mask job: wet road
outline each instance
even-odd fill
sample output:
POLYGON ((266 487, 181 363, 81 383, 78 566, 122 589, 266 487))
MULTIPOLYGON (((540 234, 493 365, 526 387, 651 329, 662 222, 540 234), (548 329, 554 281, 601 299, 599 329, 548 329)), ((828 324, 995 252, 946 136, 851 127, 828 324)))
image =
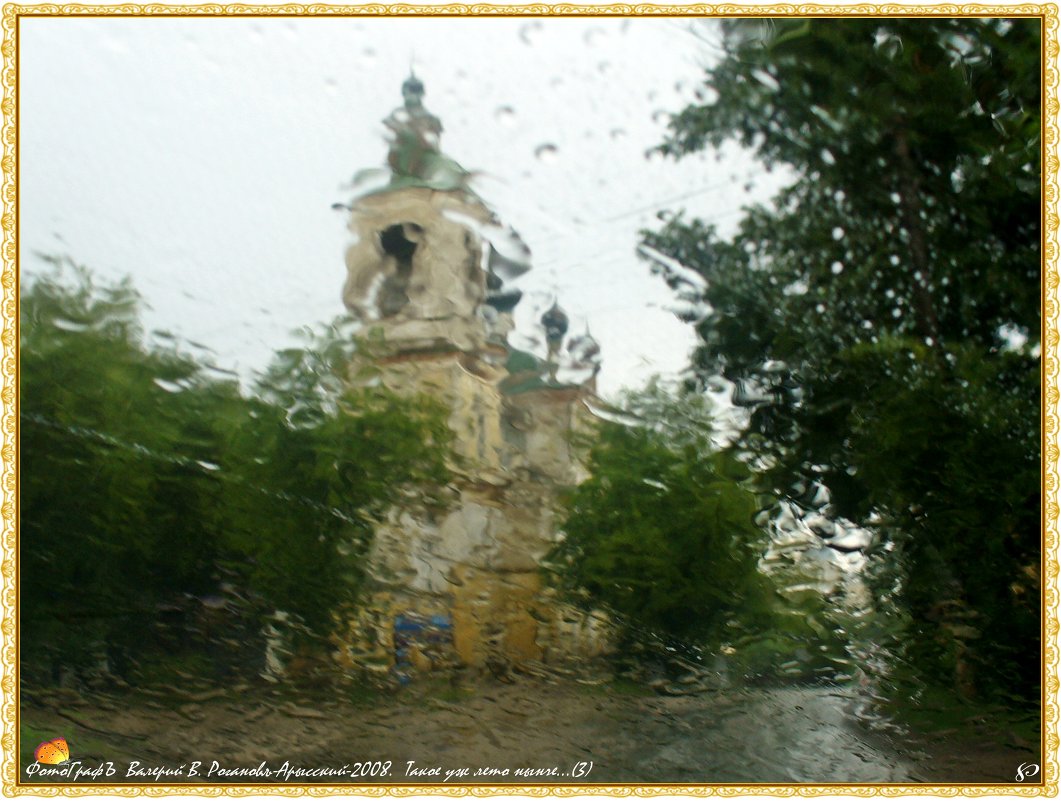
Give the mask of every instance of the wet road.
POLYGON ((706 699, 667 699, 661 727, 650 717, 644 739, 652 744, 634 749, 627 765, 608 763, 606 771, 621 778, 636 776, 649 782, 793 783, 882 783, 919 781, 916 761, 885 737, 873 734, 853 718, 854 700, 846 690, 815 688, 784 688, 729 692, 706 699))
POLYGON ((217 694, 197 700, 133 696, 38 702, 24 705, 22 721, 35 731, 67 736, 74 759, 114 761, 120 777, 130 759, 144 767, 217 762, 224 768, 288 763, 308 767, 332 767, 361 762, 388 763, 386 775, 339 783, 436 783, 441 782, 474 784, 559 782, 676 784, 741 783, 1012 783, 1017 764, 1038 761, 1032 751, 969 732, 914 743, 906 737, 872 731, 860 720, 860 697, 849 688, 800 686, 730 690, 672 697, 576 683, 523 680, 428 692, 415 689, 391 696, 356 702, 334 697, 310 703, 267 688, 217 694), (516 772, 528 768, 537 771, 532 778, 516 772))

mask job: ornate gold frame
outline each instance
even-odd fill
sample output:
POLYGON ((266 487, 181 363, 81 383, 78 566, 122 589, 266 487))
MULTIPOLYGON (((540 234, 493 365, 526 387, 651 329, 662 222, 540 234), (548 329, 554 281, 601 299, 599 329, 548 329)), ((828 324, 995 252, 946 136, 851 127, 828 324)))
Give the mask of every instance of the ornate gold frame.
POLYGON ((1061 567, 1059 540, 1061 437, 1059 433, 1061 306, 1059 179, 1061 160, 1059 145, 1059 7, 1046 4, 994 5, 952 4, 930 5, 708 5, 603 5, 543 4, 521 5, 456 4, 446 5, 217 4, 195 5, 133 4, 97 5, 65 4, 17 5, 3 5, 0 80, 2 84, 2 215, 0 221, 2 236, 0 359, 0 516, 2 520, 0 619, 0 673, 2 732, 0 739, 0 772, 4 796, 147 796, 178 795, 243 797, 262 794, 290 796, 360 795, 365 796, 590 796, 636 797, 673 795, 730 797, 744 795, 788 797, 830 796, 1056 796, 1059 791, 1059 633, 1061 626, 1058 578, 1061 567), (17 584, 18 520, 18 179, 18 61, 19 19, 28 16, 90 16, 529 16, 1030 16, 1043 20, 1043 79, 1042 285, 1042 450, 1043 526, 1043 703, 1042 782, 1022 785, 720 785, 428 786, 333 787, 314 785, 222 786, 47 786, 19 784, 18 762, 17 584))

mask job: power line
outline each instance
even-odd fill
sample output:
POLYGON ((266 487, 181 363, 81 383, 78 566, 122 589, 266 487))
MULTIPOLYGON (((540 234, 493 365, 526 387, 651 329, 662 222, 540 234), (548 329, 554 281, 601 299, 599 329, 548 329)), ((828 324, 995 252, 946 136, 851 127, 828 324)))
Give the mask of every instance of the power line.
POLYGON ((627 211, 611 217, 603 219, 597 222, 604 223, 611 222, 648 211, 652 211, 670 203, 688 199, 694 197, 713 191, 730 186, 732 182, 726 182, 704 187, 666 198, 661 199, 652 204, 627 211))
POLYGON ((339 509, 308 498, 281 490, 274 490, 256 485, 239 476, 219 471, 218 466, 179 455, 163 453, 136 442, 127 442, 113 435, 88 427, 62 423, 32 412, 21 412, 21 421, 34 423, 81 439, 97 442, 148 458, 185 468, 225 481, 238 484, 255 491, 284 501, 298 504, 332 516, 352 525, 363 526, 365 521, 355 519, 339 509))

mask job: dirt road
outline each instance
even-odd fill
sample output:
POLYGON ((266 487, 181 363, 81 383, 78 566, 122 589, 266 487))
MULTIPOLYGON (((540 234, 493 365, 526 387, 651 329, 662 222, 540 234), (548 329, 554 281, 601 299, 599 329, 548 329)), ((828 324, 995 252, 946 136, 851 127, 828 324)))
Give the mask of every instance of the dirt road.
POLYGON ((1014 782, 1018 766, 1039 762, 1033 746, 968 731, 928 738, 873 732, 859 721, 857 697, 848 688, 803 686, 733 690, 685 696, 662 696, 618 685, 588 686, 569 681, 521 679, 509 684, 493 682, 466 687, 413 688, 382 697, 294 699, 265 687, 182 694, 179 698, 137 693, 124 696, 31 695, 24 699, 21 720, 22 781, 72 781, 75 775, 26 775, 34 746, 42 739, 64 735, 81 772, 111 764, 113 775, 82 773, 75 780, 150 783, 172 784, 180 782, 325 783, 592 783, 771 783, 1014 782), (316 776, 291 772, 298 769, 319 771, 316 776))

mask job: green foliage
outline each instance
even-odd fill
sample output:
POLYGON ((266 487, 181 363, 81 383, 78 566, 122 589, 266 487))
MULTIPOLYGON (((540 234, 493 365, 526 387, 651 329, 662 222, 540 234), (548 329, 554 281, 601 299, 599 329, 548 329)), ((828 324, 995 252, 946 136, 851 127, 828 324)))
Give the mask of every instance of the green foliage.
POLYGON ((637 426, 602 422, 589 450, 587 467, 592 476, 570 493, 564 526, 565 537, 549 557, 566 587, 587 594, 591 603, 602 603, 631 623, 680 638, 719 639, 732 621, 752 624, 768 590, 756 566, 766 543, 763 532, 753 522, 758 509, 757 496, 743 484, 749 476, 747 468, 730 455, 714 452, 702 431, 670 428, 665 422, 675 419, 663 413, 658 392, 629 401, 636 408, 661 410, 637 426))
POLYGON ((566 503, 565 538, 548 557, 553 579, 584 605, 604 607, 621 625, 625 636, 645 647, 662 643, 725 673, 750 679, 797 680, 832 678, 852 672, 848 657, 850 612, 831 604, 820 588, 822 576, 769 558, 771 537, 763 524, 773 512, 773 499, 757 493, 755 475, 730 451, 719 451, 712 443, 715 425, 711 405, 695 392, 670 393, 654 383, 625 397, 620 422, 603 422, 585 443, 590 478, 569 493, 566 503))
POLYGON ((711 311, 698 327, 701 343, 693 364, 702 380, 721 375, 737 384, 736 400, 751 413, 740 446, 759 457, 776 489, 796 497, 819 485, 828 486, 833 514, 876 526, 881 538, 871 568, 880 592, 899 585, 901 604, 909 614, 909 651, 925 674, 970 690, 973 684, 1034 695, 1038 679, 1039 445, 1039 21, 1030 19, 790 20, 723 22, 725 55, 706 75, 715 99, 674 116, 664 151, 677 157, 732 138, 753 149, 767 165, 785 165, 796 177, 769 208, 749 208, 735 237, 723 241, 708 224, 677 218, 645 243, 702 274, 711 311))
POLYGON ((424 398, 401 398, 379 389, 352 390, 340 381, 353 343, 337 324, 309 337, 306 347, 281 353, 253 397, 242 394, 234 380, 171 347, 146 346, 138 319, 139 298, 129 283, 97 287, 89 273, 55 261, 55 274, 39 277, 23 289, 21 301, 21 490, 20 575, 23 671, 42 680, 98 663, 105 655, 119 671, 141 657, 146 670, 152 654, 194 646, 209 653, 219 669, 230 669, 236 653, 260 662, 262 622, 276 609, 292 614, 311 634, 326 635, 337 610, 356 601, 374 518, 410 487, 443 483, 449 434, 441 408, 424 398))

